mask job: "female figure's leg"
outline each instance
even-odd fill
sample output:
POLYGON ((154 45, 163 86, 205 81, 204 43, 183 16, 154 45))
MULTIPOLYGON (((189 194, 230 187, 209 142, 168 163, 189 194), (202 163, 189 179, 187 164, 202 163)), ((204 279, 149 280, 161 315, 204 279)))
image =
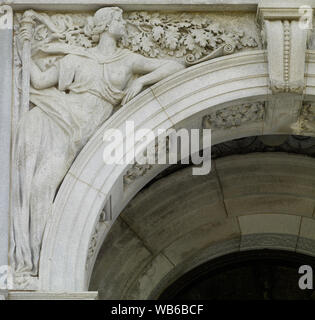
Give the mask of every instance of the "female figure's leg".
POLYGON ((18 130, 15 144, 16 170, 17 168, 14 197, 14 205, 12 217, 13 243, 12 250, 15 251, 11 257, 15 256, 14 267, 16 273, 29 274, 36 276, 38 272, 38 265, 40 249, 44 230, 47 219, 50 213, 51 207, 55 193, 64 175, 74 158, 74 154, 71 150, 70 145, 70 137, 51 119, 40 109, 36 107, 22 117, 18 130))

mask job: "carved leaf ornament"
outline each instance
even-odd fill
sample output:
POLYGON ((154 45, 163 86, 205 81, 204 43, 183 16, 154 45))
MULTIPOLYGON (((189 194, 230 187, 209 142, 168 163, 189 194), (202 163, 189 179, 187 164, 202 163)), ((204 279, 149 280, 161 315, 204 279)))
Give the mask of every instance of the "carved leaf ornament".
MULTIPOLYGON (((229 30, 213 20, 213 16, 206 14, 185 13, 181 14, 169 13, 165 14, 157 12, 126 12, 123 16, 127 23, 127 32, 125 37, 120 41, 119 46, 123 47, 148 57, 173 57, 179 59, 183 58, 189 55, 189 59, 195 61, 205 56, 219 48, 227 44, 233 50, 239 50, 245 47, 250 48, 258 47, 258 40, 251 36, 246 34, 245 30, 238 29, 233 31, 229 30)), ((92 17, 87 14, 59 14, 49 15, 45 13, 38 13, 40 17, 40 21, 36 21, 35 29, 32 41, 32 54, 34 55, 39 48, 50 43, 61 43, 88 48, 93 47, 97 44, 97 40, 86 34, 85 30, 88 20, 92 17)), ((16 17, 16 30, 23 16, 17 12, 16 17)))

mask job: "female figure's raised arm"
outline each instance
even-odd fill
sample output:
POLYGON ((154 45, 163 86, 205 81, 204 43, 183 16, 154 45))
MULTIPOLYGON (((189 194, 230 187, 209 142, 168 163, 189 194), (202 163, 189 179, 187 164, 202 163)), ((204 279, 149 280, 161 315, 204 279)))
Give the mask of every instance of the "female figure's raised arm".
POLYGON ((39 90, 42 89, 48 88, 54 86, 58 83, 58 70, 56 66, 52 66, 47 70, 43 72, 40 69, 36 64, 35 62, 31 61, 31 69, 30 71, 31 83, 34 88, 39 90))
POLYGON ((135 57, 133 64, 133 72, 136 74, 146 74, 140 78, 142 82, 143 82, 144 86, 153 84, 180 70, 184 69, 184 65, 174 60, 162 59, 147 58, 137 54, 135 57))
POLYGON ((137 54, 133 54, 132 70, 134 74, 141 74, 142 76, 133 81, 132 85, 128 89, 122 103, 123 105, 129 101, 140 92, 143 88, 145 86, 153 84, 159 81, 176 72, 185 68, 183 64, 173 60, 161 59, 147 58, 137 54))

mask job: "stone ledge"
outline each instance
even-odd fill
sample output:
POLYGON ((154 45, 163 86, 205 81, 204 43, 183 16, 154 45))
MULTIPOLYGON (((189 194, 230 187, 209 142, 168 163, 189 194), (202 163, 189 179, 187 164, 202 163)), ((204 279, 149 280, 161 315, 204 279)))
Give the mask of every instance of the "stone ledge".
POLYGON ((98 292, 96 291, 82 292, 45 292, 25 291, 9 291, 7 294, 7 300, 98 300, 98 292))
POLYGON ((20 10, 31 9, 60 11, 58 10, 81 11, 88 10, 90 11, 98 9, 105 6, 117 6, 126 11, 142 10, 151 10, 184 11, 250 11, 255 12, 258 4, 258 0, 228 0, 224 1, 218 0, 199 0, 195 1, 187 0, 156 0, 152 1, 148 0, 108 0, 110 1, 102 0, 80 0, 43 0, 39 2, 38 0, 14 0, 2 1, 0 0, 0 4, 10 4, 14 10, 20 10))

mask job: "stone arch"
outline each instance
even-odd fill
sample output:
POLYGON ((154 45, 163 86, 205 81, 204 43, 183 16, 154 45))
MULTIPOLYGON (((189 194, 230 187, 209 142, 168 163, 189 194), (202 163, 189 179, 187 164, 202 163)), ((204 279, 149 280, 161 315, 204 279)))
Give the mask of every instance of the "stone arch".
POLYGON ((127 206, 116 221, 100 251, 91 280, 91 290, 99 290, 100 299, 156 299, 169 285, 194 268, 210 260, 232 253, 265 249, 280 250, 315 255, 315 239, 311 231, 315 226, 314 212, 315 204, 315 192, 314 159, 300 155, 276 153, 257 153, 230 156, 213 160, 214 168, 208 176, 192 176, 189 168, 185 168, 160 179, 140 192, 127 206))
MULTIPOLYGON (((268 77, 266 51, 256 50, 223 57, 209 61, 182 71, 146 90, 113 115, 92 138, 79 155, 66 176, 60 188, 53 207, 53 213, 48 222, 44 237, 40 263, 40 281, 42 290, 53 291, 63 290, 72 291, 82 291, 87 290, 96 255, 106 235, 124 207, 144 185, 165 168, 165 166, 157 166, 145 175, 136 180, 130 188, 124 189, 124 176, 130 166, 115 166, 105 165, 102 158, 104 147, 103 136, 106 129, 115 128, 123 131, 126 120, 133 120, 136 128, 148 128, 155 131, 159 128, 201 128, 202 118, 210 112, 246 103, 262 103, 265 113, 271 92, 268 85, 268 77), (103 207, 110 217, 101 223, 103 207)), ((266 117, 259 119, 246 115, 241 123, 215 130, 212 139, 215 144, 237 138, 255 135, 287 133, 294 133, 294 129, 289 127, 283 128, 266 126, 266 117)), ((311 100, 314 89, 310 84, 306 89, 305 98, 311 100)), ((308 67, 312 70, 311 58, 308 67)))

